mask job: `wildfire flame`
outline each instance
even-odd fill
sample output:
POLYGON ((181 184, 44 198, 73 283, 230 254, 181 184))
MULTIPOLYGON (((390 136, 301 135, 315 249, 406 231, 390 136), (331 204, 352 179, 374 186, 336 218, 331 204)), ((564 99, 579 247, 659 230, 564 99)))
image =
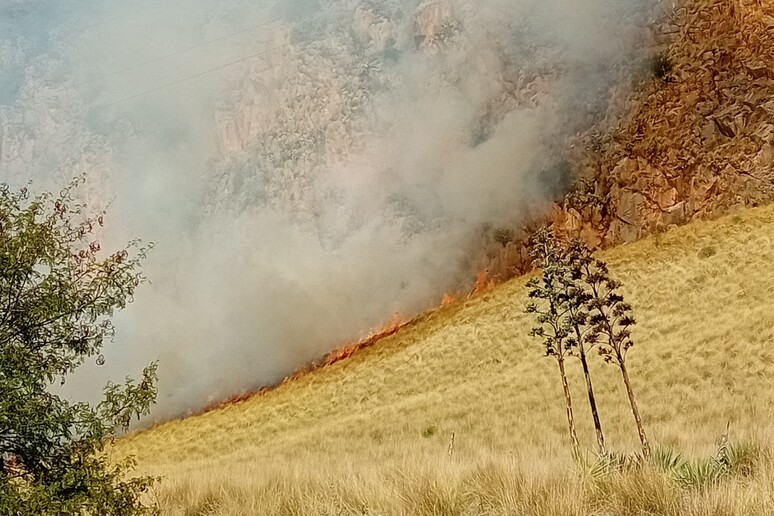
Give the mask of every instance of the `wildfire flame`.
POLYGON ((457 299, 456 297, 448 293, 443 296, 440 307, 446 307, 454 303, 457 299))
MULTIPOLYGON (((294 372, 275 385, 265 386, 255 392, 244 393, 232 397, 227 400, 210 405, 199 413, 223 409, 255 397, 263 395, 279 387, 284 384, 298 379, 314 371, 347 359, 362 350, 371 347, 383 339, 396 333, 403 328, 415 322, 420 316, 407 320, 399 312, 395 312, 387 323, 370 331, 367 336, 357 341, 346 344, 327 353, 320 360, 310 363, 294 372)), ((478 272, 474 286, 467 297, 485 292, 496 286, 497 281, 489 276, 488 268, 478 272)), ((447 293, 441 298, 440 307, 447 307, 457 302, 459 298, 452 294, 447 293)))
POLYGON ((403 328, 416 321, 418 317, 406 320, 400 313, 395 312, 389 322, 370 331, 367 337, 355 342, 344 345, 329 352, 320 360, 306 365, 285 378, 280 382, 274 385, 264 387, 255 392, 244 393, 232 397, 227 400, 210 405, 199 413, 223 409, 271 391, 286 383, 296 380, 314 371, 334 364, 350 357, 359 351, 372 346, 383 339, 394 334, 403 328))
POLYGON ((496 281, 492 278, 489 277, 489 272, 487 268, 483 270, 478 272, 476 277, 476 281, 473 290, 471 294, 481 293, 490 290, 496 286, 496 281))

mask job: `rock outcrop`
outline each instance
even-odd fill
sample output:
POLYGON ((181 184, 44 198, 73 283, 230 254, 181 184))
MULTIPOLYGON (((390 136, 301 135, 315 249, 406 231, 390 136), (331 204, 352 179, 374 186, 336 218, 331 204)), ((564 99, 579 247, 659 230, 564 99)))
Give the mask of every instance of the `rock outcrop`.
POLYGON ((774 199, 774 15, 774 6, 771 2, 707 0, 684 3, 660 29, 670 43, 658 59, 667 67, 645 91, 630 99, 630 115, 604 139, 598 151, 589 151, 591 136, 586 137, 586 153, 579 164, 589 195, 581 203, 577 197, 567 199, 555 215, 555 223, 577 232, 585 230, 584 236, 593 244, 610 245, 633 240, 646 234, 697 218, 712 217, 738 207, 759 205, 774 199))
MULTIPOLYGON (((774 201, 774 2, 755 0, 685 0, 657 28, 650 73, 638 90, 619 101, 621 118, 612 122, 599 124, 579 137, 571 161, 577 178, 576 189, 546 215, 551 224, 597 247, 629 242, 697 218, 711 218, 738 208, 774 201)), ((520 238, 490 255, 488 269, 493 277, 501 280, 530 268, 523 242, 529 230, 525 230, 520 238)))

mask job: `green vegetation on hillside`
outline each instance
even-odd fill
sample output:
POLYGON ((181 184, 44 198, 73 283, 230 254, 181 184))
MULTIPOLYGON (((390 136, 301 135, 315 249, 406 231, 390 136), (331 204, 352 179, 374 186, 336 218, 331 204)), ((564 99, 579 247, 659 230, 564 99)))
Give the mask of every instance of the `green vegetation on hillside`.
POLYGON ((126 385, 107 384, 102 401, 94 406, 84 402, 74 403, 56 394, 56 386, 92 356, 100 363, 102 343, 113 336, 112 314, 125 307, 142 281, 138 267, 147 250, 133 245, 103 256, 95 232, 102 224, 102 215, 88 216, 70 194, 81 183, 76 179, 57 196, 46 194, 31 198, 26 189, 16 193, 0 183, 0 515, 38 514, 43 515, 86 514, 135 515, 152 513, 140 500, 152 482, 152 478, 125 478, 132 465, 130 459, 112 465, 101 452, 107 439, 128 428, 132 417, 146 415, 155 398, 155 363, 145 369, 140 383, 127 379, 126 385))
MULTIPOLYGON (((630 351, 627 363, 651 442, 657 447, 681 450, 689 459, 713 457, 717 452, 717 439, 728 431, 732 443, 746 443, 751 466, 742 474, 696 489, 683 489, 664 472, 647 470, 598 477, 592 467, 579 474, 573 467, 566 441, 563 394, 555 379, 555 364, 545 358, 528 335, 532 322, 524 310, 527 278, 518 278, 476 298, 431 312, 408 328, 349 359, 300 378, 264 395, 189 419, 169 422, 117 441, 114 458, 136 454, 141 472, 165 476, 157 495, 169 514, 554 514, 771 514, 774 510, 774 458, 772 454, 774 403, 774 311, 769 300, 774 289, 774 207, 754 209, 714 221, 698 222, 602 253, 639 318, 632 334, 638 345, 630 351), (449 456, 449 439, 454 431, 455 444, 449 456)), ((639 443, 624 390, 615 369, 595 361, 590 364, 606 436, 619 453, 636 451, 639 443)), ((594 434, 587 408, 578 407, 578 435, 585 450, 593 448, 594 434)), ((585 384, 578 367, 569 371, 572 386, 585 384)))

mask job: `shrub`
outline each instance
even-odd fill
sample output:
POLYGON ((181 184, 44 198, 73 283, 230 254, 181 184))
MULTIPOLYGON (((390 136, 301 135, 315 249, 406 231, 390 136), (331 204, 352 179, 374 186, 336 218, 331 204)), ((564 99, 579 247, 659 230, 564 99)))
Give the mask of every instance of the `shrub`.
POLYGON ((103 213, 89 218, 70 195, 81 180, 77 180, 57 196, 46 194, 31 199, 26 190, 15 192, 0 184, 0 514, 90 514, 133 515, 151 512, 140 500, 153 481, 149 478, 123 479, 133 464, 131 460, 111 465, 101 452, 104 443, 118 431, 127 428, 132 418, 147 413, 155 399, 156 364, 147 366, 139 383, 127 378, 125 385, 108 384, 100 404, 72 403, 51 392, 53 384, 64 381, 87 357, 96 357, 99 364, 105 360, 99 354, 104 340, 115 334, 111 319, 113 312, 126 306, 143 278, 137 269, 147 250, 136 242, 105 257, 93 233, 103 222, 103 213))
POLYGON ((652 57, 650 63, 650 69, 653 76, 662 81, 668 81, 669 77, 673 70, 673 64, 666 54, 661 53, 652 57))

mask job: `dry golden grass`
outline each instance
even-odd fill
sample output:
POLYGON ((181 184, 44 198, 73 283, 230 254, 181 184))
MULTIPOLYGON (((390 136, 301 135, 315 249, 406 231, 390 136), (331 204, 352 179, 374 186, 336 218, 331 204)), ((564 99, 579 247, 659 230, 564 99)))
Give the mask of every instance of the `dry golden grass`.
MULTIPOLYGON (((684 490, 661 473, 645 472, 601 479, 579 476, 570 459, 561 389, 554 361, 542 357, 540 345, 527 336, 532 321, 523 313, 526 279, 518 278, 474 299, 427 314, 414 325, 351 358, 242 403, 181 421, 173 421, 119 440, 111 453, 138 457, 138 473, 164 476, 156 496, 168 514, 600 514, 687 514, 691 515, 774 514, 774 459, 768 443, 774 442, 774 305, 774 206, 749 210, 714 221, 698 222, 603 253, 639 319, 629 360, 635 390, 651 440, 661 446, 676 448, 691 456, 710 456, 730 420, 732 441, 759 443, 764 449, 753 477, 731 479, 711 489, 684 490), (453 457, 446 455, 451 432, 456 435, 453 457)), ((624 452, 637 450, 637 436, 616 368, 596 360, 592 367, 602 422, 610 449, 624 452)), ((588 449, 594 443, 579 367, 572 367, 571 377, 580 437, 588 449)))

